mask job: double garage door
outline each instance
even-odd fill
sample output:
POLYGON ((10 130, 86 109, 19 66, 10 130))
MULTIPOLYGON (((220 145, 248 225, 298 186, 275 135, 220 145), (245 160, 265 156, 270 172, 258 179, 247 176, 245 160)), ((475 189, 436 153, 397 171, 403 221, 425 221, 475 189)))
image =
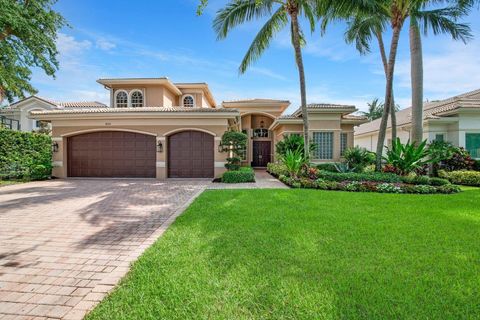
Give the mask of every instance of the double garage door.
MULTIPOLYGON (((68 137, 68 177, 117 177, 140 178, 156 178, 156 141, 155 136, 119 131, 103 131, 68 137)), ((170 136, 168 142, 168 176, 174 178, 210 178, 214 176, 213 136, 198 131, 185 131, 170 136)))

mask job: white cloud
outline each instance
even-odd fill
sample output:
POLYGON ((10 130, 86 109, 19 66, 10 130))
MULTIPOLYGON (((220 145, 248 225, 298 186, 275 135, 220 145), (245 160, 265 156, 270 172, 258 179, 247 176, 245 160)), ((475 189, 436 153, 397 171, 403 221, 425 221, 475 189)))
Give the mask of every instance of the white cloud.
POLYGON ((57 40, 57 48, 61 56, 62 55, 68 56, 71 55, 77 55, 82 53, 87 50, 88 50, 92 47, 92 43, 90 41, 86 40, 77 41, 73 36, 67 35, 63 33, 59 33, 57 40))
POLYGON ((258 75, 260 75, 268 77, 275 79, 282 80, 287 80, 287 78, 286 77, 271 70, 267 68, 257 67, 250 67, 248 70, 248 71, 258 75))
POLYGON ((103 38, 100 38, 96 40, 96 47, 102 50, 108 51, 115 48, 116 46, 116 44, 103 38))
MULTIPOLYGON (((423 63, 424 65, 424 83, 425 99, 440 99, 472 90, 480 88, 480 41, 475 41, 466 45, 449 41, 443 42, 436 48, 435 52, 430 52, 424 53, 423 63)), ((411 88, 410 71, 410 62, 409 58, 399 61, 396 71, 399 86, 406 88, 411 88)))

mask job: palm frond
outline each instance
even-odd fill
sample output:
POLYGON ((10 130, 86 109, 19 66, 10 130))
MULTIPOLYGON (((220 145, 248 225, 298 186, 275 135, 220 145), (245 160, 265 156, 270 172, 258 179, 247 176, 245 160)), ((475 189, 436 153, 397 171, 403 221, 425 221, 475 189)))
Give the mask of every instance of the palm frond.
POLYGON ((434 35, 443 34, 448 34, 455 40, 460 40, 465 43, 473 37, 471 31, 470 26, 467 24, 457 22, 458 17, 464 14, 464 9, 456 7, 449 7, 440 9, 420 11, 415 13, 415 18, 418 22, 419 26, 426 36, 430 28, 434 35))
POLYGON ((255 62, 261 55, 269 46, 272 39, 274 35, 285 27, 288 22, 287 14, 283 7, 280 7, 271 17, 265 24, 258 33, 249 48, 240 65, 239 70, 241 74, 245 72, 251 63, 255 62))
POLYGON ((231 29, 239 25, 256 18, 260 18, 271 14, 274 1, 270 0, 264 0, 260 1, 256 0, 237 0, 229 3, 222 9, 219 10, 213 22, 213 27, 217 35, 217 39, 222 39, 226 37, 231 29))
POLYGON ((370 53, 370 44, 372 37, 376 35, 377 32, 382 34, 385 29, 386 20, 380 16, 375 15, 365 16, 358 16, 354 18, 347 21, 347 29, 345 33, 345 39, 347 43, 351 43, 355 42, 356 49, 362 54, 370 53))

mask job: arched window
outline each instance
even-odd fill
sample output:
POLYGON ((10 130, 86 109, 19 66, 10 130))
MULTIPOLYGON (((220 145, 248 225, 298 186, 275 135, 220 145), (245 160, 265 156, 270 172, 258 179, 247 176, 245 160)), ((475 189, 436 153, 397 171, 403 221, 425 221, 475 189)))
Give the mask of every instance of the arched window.
POLYGON ((131 100, 131 107, 135 107, 133 108, 139 107, 143 107, 143 95, 141 91, 136 90, 131 93, 130 102, 131 100))
POLYGON ((115 103, 117 108, 124 108, 128 107, 128 96, 127 92, 123 91, 118 91, 116 94, 115 103))
POLYGON ((195 106, 195 102, 193 96, 189 95, 188 95, 183 98, 183 106, 186 107, 193 107, 195 106))

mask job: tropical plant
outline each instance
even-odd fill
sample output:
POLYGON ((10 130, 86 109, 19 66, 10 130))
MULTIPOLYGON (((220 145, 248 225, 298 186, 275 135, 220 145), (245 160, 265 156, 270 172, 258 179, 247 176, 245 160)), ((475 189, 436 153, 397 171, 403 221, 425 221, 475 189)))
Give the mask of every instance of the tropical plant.
POLYGON ((285 155, 283 156, 282 156, 281 160, 286 167, 290 177, 294 178, 298 178, 300 172, 304 166, 305 165, 305 161, 304 154, 300 151, 302 150, 287 150, 285 155))
POLYGON ((31 0, 27 1, 13 0, 0 0, 0 100, 5 97, 11 102, 16 97, 24 98, 25 92, 33 94, 37 90, 30 84, 31 68, 41 68, 48 76, 53 76, 58 68, 57 51, 57 41, 58 32, 66 23, 63 17, 51 7, 57 2, 53 0, 31 0))
POLYGON ((475 160, 473 160, 468 151, 463 148, 454 147, 453 154, 448 158, 441 161, 438 165, 438 169, 449 171, 466 170, 472 170, 475 164, 475 160))
POLYGON ((367 103, 368 109, 369 110, 365 112, 361 112, 362 115, 366 117, 369 121, 372 121, 381 117, 382 115, 384 105, 382 101, 381 103, 378 98, 374 98, 371 103, 367 103))
MULTIPOLYGON (((286 151, 289 150, 293 151, 298 150, 303 154, 305 154, 304 149, 305 144, 304 143, 304 137, 301 136, 296 134, 292 134, 288 135, 285 135, 281 141, 277 142, 276 146, 275 144, 277 154, 281 157, 285 155, 286 155, 286 151)), ((309 146, 310 150, 310 153, 314 151, 316 146, 315 144, 311 143, 309 146)))
MULTIPOLYGON (((292 45, 294 49, 296 63, 298 71, 299 77, 304 139, 305 143, 304 154, 305 159, 309 157, 309 141, 308 136, 309 130, 305 77, 305 73, 301 48, 305 41, 302 32, 298 17, 306 17, 312 32, 315 30, 316 16, 320 11, 317 5, 319 1, 305 0, 232 0, 222 9, 218 11, 213 24, 218 39, 224 39, 232 29, 241 24, 255 20, 267 20, 254 39, 243 59, 239 68, 239 72, 243 74, 253 62, 259 59, 259 58, 269 46, 273 38, 289 24, 292 45)), ((200 10, 205 6, 206 1, 202 0, 200 4, 200 10)))
POLYGON ((223 152, 228 152, 229 156, 226 161, 225 167, 229 170, 238 170, 240 167, 241 157, 245 150, 248 138, 246 134, 236 131, 226 131, 222 136, 220 147, 223 152))
POLYGON ((390 148, 386 147, 387 151, 386 155, 384 159, 387 163, 395 168, 399 174, 406 175, 424 167, 424 166, 433 161, 429 157, 428 149, 426 146, 427 142, 426 140, 422 142, 418 145, 409 141, 403 144, 398 137, 396 140, 392 142, 392 147, 390 148))
POLYGON ((432 141, 428 146, 428 151, 432 160, 432 165, 433 175, 436 176, 438 171, 441 166, 441 162, 451 159, 457 150, 458 149, 449 142, 443 141, 432 141))
POLYGON ((375 163, 375 154, 363 148, 357 146, 355 147, 349 148, 345 150, 344 155, 345 163, 356 172, 362 172, 367 166, 375 163))
POLYGON ((336 171, 340 173, 345 173, 354 172, 356 171, 354 167, 352 167, 347 163, 338 163, 334 164, 336 171))

